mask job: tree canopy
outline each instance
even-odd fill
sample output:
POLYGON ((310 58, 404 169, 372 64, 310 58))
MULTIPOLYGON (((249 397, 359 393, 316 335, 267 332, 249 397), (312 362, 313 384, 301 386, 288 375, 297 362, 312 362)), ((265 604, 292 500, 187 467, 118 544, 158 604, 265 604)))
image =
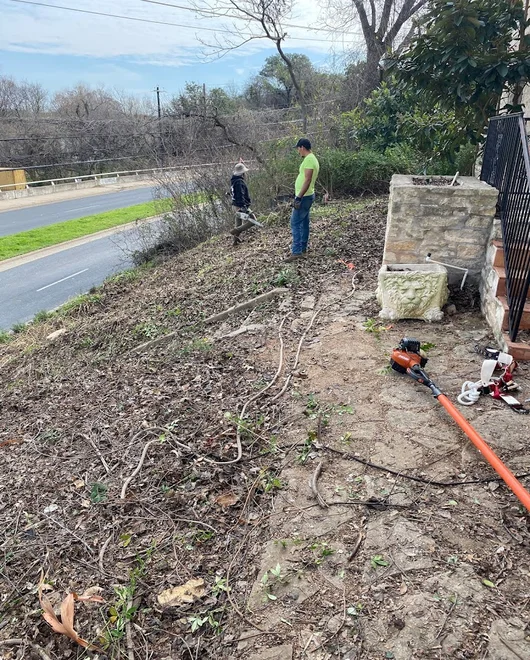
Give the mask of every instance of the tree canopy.
POLYGON ((408 51, 395 61, 393 65, 399 76, 407 85, 423 91, 434 102, 454 111, 456 116, 472 128, 477 139, 488 118, 498 113, 503 105, 510 107, 514 89, 530 80, 530 60, 527 50, 530 37, 524 33, 528 23, 521 0, 435 0, 433 6, 419 26, 419 32, 408 51), (515 38, 520 34, 522 40, 515 38))

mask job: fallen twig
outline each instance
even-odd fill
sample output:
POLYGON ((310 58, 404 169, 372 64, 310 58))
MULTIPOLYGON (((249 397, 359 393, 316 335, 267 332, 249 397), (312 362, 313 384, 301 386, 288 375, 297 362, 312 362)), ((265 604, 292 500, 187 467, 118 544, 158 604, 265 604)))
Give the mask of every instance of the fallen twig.
POLYGON ((132 353, 137 353, 142 352, 149 348, 156 346, 174 337, 178 334, 178 331, 171 332, 139 345, 131 350, 132 353))
POLYGON ((246 309, 250 309, 275 296, 285 294, 289 292, 289 289, 285 288, 275 288, 270 291, 239 304, 233 306, 219 313, 209 317, 203 322, 206 324, 210 324, 225 319, 230 315, 246 309))
POLYGON ((228 566, 226 576, 226 594, 228 599, 234 610, 242 620, 246 622, 248 625, 257 630, 262 634, 277 634, 277 632, 271 631, 267 631, 251 621, 239 608, 237 604, 231 595, 230 578, 231 571, 243 547, 246 547, 248 539, 256 527, 263 522, 264 518, 262 518, 256 522, 251 529, 247 533, 237 548, 228 566))
POLYGON ((359 532, 358 537, 353 548, 348 557, 347 561, 349 562, 353 560, 357 554, 364 538, 364 533, 362 529, 359 532))
MULTIPOLYGON (((155 442, 159 441, 159 437, 152 440, 148 441, 144 447, 138 464, 136 468, 132 474, 124 481, 121 492, 120 497, 121 499, 125 499, 126 491, 128 486, 134 478, 141 470, 146 457, 147 451, 150 445, 155 442)), ((134 436, 133 441, 142 434, 155 432, 158 433, 158 428, 151 429, 143 429, 134 436)))
POLYGON ((0 646, 14 646, 23 645, 26 641, 20 638, 14 638, 12 639, 0 640, 0 646))
MULTIPOLYGON (((134 642, 132 637, 132 633, 131 620, 129 617, 126 624, 127 653, 129 660, 135 660, 134 647, 134 642)), ((130 612, 133 606, 133 602, 131 598, 128 603, 127 607, 127 611, 130 612)))
POLYGON ((262 324, 251 324, 249 325, 244 325, 240 327, 240 328, 222 336, 218 339, 234 338, 246 332, 250 332, 262 330, 266 327, 262 324))
POLYGON ((283 361, 284 345, 281 333, 284 324, 289 315, 289 313, 283 317, 278 330, 280 346, 280 352, 278 369, 270 382, 258 392, 251 396, 244 404, 238 419, 236 436, 237 450, 237 454, 236 458, 229 461, 215 461, 211 459, 205 458, 207 462, 218 465, 226 465, 236 463, 240 461, 242 457, 242 451, 241 430, 242 424, 247 407, 253 402, 259 398, 268 390, 273 386, 280 374, 283 368, 283 361))
POLYGON ((321 440, 322 424, 322 412, 319 412, 317 422, 316 439, 319 444, 321 440))
POLYGON ((106 540, 103 545, 100 551, 99 556, 98 564, 101 572, 104 574, 107 572, 104 570, 103 561, 104 555, 107 548, 112 538, 112 533, 106 540))
POLYGON ((438 639, 441 635, 446 625, 449 618, 457 604, 457 594, 455 594, 453 598, 453 601, 451 606, 435 638, 436 639, 438 639))
POLYGON ((302 346, 304 341, 316 318, 320 312, 324 308, 319 308, 313 315, 310 322, 306 328, 299 342, 294 364, 289 375, 286 380, 280 392, 275 395, 272 400, 275 401, 279 399, 283 395, 287 389, 292 378, 293 374, 297 367, 299 359, 302 346))
POLYGON ((512 645, 508 640, 507 640, 502 636, 500 635, 498 636, 500 640, 515 656, 521 660, 525 660, 525 657, 518 652, 512 645))
POLYGON ((95 444, 93 440, 88 436, 84 434, 80 434, 82 437, 89 441, 103 465, 108 475, 111 471, 104 457, 99 449, 95 444))
POLYGON ((46 518, 54 523, 66 531, 72 536, 83 544, 91 554, 94 554, 94 550, 89 546, 87 542, 77 535, 71 530, 56 519, 46 514, 43 514, 46 518))
MULTIPOLYGON (((452 487, 466 485, 478 484, 503 481, 501 477, 492 477, 481 479, 446 482, 414 476, 401 471, 397 471, 385 466, 383 466, 361 458, 353 454, 342 451, 326 445, 322 445, 321 449, 340 455, 345 459, 354 461, 366 466, 412 481, 424 484, 445 487, 452 487)), ((519 479, 530 477, 530 473, 514 475, 519 479)))
POLYGON ((309 484, 313 494, 319 505, 323 508, 330 508, 326 502, 318 490, 317 483, 319 477, 322 471, 323 466, 323 462, 320 461, 315 470, 310 480, 309 484))
POLYGON ((29 641, 18 638, 12 638, 14 639, 0 640, 0 646, 22 646, 26 644, 29 646, 40 656, 41 660, 51 660, 50 656, 37 644, 29 641))

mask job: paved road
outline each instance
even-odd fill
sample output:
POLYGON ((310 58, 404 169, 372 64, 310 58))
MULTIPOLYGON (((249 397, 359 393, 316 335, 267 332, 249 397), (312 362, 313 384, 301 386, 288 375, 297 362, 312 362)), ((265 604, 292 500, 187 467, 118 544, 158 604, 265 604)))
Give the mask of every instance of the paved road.
POLYGON ((119 192, 61 202, 58 202, 4 212, 0 212, 0 237, 60 222, 79 218, 90 215, 152 201, 157 187, 145 187, 137 189, 126 190, 119 192))
POLYGON ((45 310, 49 311, 61 305, 74 296, 86 292, 93 286, 99 285, 111 274, 131 267, 130 249, 134 244, 136 236, 135 229, 90 242, 25 264, 0 273, 0 329, 9 330, 15 323, 24 322, 32 319, 38 311, 45 310))

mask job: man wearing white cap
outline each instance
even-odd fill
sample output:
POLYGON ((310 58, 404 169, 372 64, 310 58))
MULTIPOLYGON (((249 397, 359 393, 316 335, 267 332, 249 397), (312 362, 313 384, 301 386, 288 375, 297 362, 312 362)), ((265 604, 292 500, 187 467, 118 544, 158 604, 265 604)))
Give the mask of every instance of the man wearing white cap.
POLYGON ((231 187, 232 205, 236 208, 235 223, 234 229, 230 232, 234 237, 233 245, 237 245, 242 242, 239 237, 242 232, 253 226, 253 222, 247 221, 243 223, 244 214, 248 215, 251 201, 247 185, 245 179, 246 173, 248 169, 243 162, 239 162, 234 168, 231 180, 231 187))

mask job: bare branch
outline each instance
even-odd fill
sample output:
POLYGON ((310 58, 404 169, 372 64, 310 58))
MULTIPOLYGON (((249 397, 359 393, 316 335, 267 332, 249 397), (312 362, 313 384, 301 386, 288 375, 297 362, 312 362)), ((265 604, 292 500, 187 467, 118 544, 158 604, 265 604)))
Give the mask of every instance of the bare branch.
MULTIPOLYGON (((251 40, 259 38, 265 38, 273 42, 280 56, 286 65, 300 104, 305 130, 307 125, 308 109, 302 87, 298 79, 290 57, 286 54, 281 45, 287 35, 281 24, 292 12, 292 0, 213 0, 202 4, 195 4, 194 7, 198 15, 208 17, 216 16, 221 17, 231 16, 240 18, 252 33, 251 35, 242 35, 240 27, 234 23, 230 26, 223 26, 223 29, 231 33, 237 39, 226 39, 222 45, 218 42, 215 48, 215 52, 219 57, 221 52, 228 52, 239 48, 251 40), (253 34, 253 27, 259 27, 259 35, 253 34)), ((211 50, 211 44, 203 42, 211 50)))

